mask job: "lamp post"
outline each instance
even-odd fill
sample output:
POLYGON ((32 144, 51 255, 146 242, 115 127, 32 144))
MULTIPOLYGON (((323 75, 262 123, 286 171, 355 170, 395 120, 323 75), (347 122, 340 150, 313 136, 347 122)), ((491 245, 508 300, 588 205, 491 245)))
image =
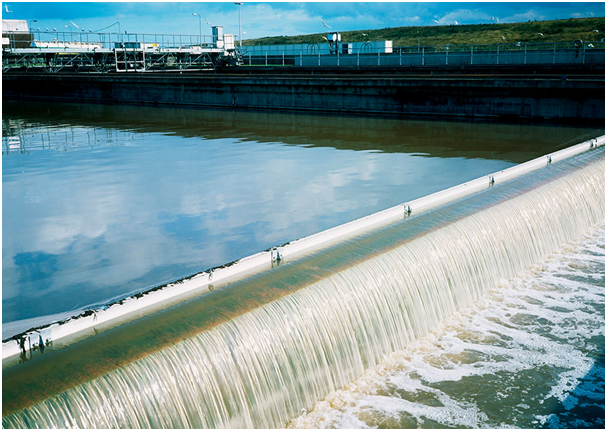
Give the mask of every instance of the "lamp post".
POLYGON ((243 4, 243 2, 234 2, 234 4, 238 6, 239 24, 239 43, 241 49, 242 47, 242 43, 241 24, 241 7, 243 4))
POLYGON ((29 20, 29 24, 30 32, 32 32, 32 23, 34 22, 38 22, 38 20, 34 20, 36 19, 32 20, 29 20))
POLYGON ((191 14, 194 16, 197 16, 199 19, 199 38, 200 38, 199 42, 202 47, 201 27, 201 15, 195 12, 191 14))

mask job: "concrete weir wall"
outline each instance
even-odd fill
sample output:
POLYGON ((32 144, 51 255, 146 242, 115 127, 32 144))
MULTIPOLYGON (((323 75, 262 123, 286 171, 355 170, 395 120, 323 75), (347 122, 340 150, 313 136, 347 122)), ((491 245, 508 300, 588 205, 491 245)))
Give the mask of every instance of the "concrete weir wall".
POLYGON ((3 75, 3 98, 16 99, 39 99, 81 102, 123 103, 235 108, 298 110, 341 113, 473 117, 515 120, 521 119, 604 123, 605 115, 605 87, 603 79, 563 79, 557 76, 545 77, 462 76, 420 77, 359 75, 345 76, 286 75, 170 74, 151 73, 143 74, 45 74, 12 73, 3 75))

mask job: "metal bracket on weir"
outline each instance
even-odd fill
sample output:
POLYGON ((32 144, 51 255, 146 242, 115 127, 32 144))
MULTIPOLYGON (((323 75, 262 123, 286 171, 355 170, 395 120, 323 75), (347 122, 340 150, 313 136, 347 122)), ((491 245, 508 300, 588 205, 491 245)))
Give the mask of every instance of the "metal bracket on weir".
POLYGON ((34 331, 26 334, 15 341, 19 350, 19 362, 22 363, 36 356, 42 355, 47 347, 52 347, 53 343, 51 336, 51 332, 50 328, 45 328, 38 331, 34 331))
POLYGON ((279 252, 278 248, 273 248, 271 251, 271 260, 273 263, 276 262, 280 262, 281 260, 280 252, 279 252))
POLYGON ((198 295, 205 291, 217 288, 234 280, 243 278, 251 274, 274 268, 281 261, 292 260, 384 225, 400 220, 409 215, 424 211, 488 188, 497 183, 501 183, 605 144, 605 135, 529 161, 399 205, 344 224, 241 259, 230 264, 208 270, 179 281, 94 310, 89 310, 64 321, 52 323, 44 328, 34 328, 3 343, 2 350, 3 366, 31 358, 33 352, 43 353, 45 347, 53 344, 63 346, 87 337, 107 327, 125 322, 179 302, 188 297, 198 295))

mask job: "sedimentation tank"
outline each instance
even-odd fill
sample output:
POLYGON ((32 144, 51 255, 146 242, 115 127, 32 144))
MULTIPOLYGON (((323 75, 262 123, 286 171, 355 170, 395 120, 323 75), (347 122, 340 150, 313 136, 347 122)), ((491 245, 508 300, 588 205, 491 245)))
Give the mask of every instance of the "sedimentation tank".
POLYGON ((17 339, 3 345, 3 427, 21 427, 182 428, 186 427, 251 428, 283 427, 291 419, 377 364, 382 357, 419 339, 457 311, 479 299, 502 280, 513 277, 602 221, 605 217, 604 136, 563 150, 303 239, 292 242, 97 311, 20 336, 34 347, 39 336, 49 337, 34 351, 26 351, 17 339), (19 365, 7 366, 22 354, 34 358, 19 365), (40 356, 40 346, 50 349, 40 356))

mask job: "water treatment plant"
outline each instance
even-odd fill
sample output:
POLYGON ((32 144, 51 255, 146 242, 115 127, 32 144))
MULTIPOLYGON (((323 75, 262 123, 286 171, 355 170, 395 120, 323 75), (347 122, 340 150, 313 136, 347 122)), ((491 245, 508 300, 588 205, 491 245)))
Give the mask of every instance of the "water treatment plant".
POLYGON ((328 30, 325 43, 243 46, 241 39, 210 23, 211 35, 187 35, 43 31, 3 20, 3 334, 2 423, 4 428, 522 428, 604 428, 605 158, 604 42, 595 41, 399 47, 388 40, 349 42, 328 30))

